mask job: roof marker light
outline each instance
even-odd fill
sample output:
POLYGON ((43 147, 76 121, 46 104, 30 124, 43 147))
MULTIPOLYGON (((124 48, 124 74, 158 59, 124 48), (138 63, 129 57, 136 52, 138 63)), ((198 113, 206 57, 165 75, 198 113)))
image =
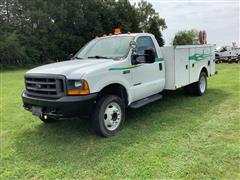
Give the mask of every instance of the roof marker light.
POLYGON ((115 28, 114 31, 115 36, 116 35, 121 34, 121 29, 119 28, 115 28))

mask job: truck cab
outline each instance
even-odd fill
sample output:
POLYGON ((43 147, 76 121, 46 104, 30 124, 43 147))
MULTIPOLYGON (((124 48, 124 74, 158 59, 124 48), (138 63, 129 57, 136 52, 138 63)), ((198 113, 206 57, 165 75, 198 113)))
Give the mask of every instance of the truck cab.
POLYGON ((25 77, 26 90, 22 93, 23 104, 24 108, 40 118, 43 122, 48 123, 71 117, 78 117, 84 115, 90 115, 93 129, 99 134, 106 137, 111 136, 115 134, 122 129, 125 118, 125 109, 128 107, 133 108, 137 108, 162 98, 161 92, 165 89, 173 90, 183 87, 189 92, 194 90, 196 95, 203 95, 207 87, 207 77, 212 75, 215 71, 212 55, 214 51, 211 46, 198 47, 199 51, 207 51, 210 55, 205 57, 203 61, 197 63, 194 70, 194 65, 190 64, 188 51, 194 52, 192 47, 183 47, 184 51, 180 52, 177 47, 172 47, 172 49, 160 48, 154 36, 148 33, 139 33, 133 34, 129 33, 127 34, 113 35, 96 38, 88 43, 70 60, 41 66, 33 69, 26 72, 25 77), (185 73, 187 80, 176 78, 180 75, 185 73), (184 81, 184 83, 179 83, 179 81, 184 81))

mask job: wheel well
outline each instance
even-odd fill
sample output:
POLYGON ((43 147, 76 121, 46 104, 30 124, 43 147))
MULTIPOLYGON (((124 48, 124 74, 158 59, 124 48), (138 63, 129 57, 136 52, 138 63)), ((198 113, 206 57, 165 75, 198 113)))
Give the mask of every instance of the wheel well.
POLYGON ((203 67, 201 71, 201 72, 205 72, 205 73, 207 76, 208 78, 208 69, 207 71, 206 67, 203 67))
POLYGON ((115 95, 119 97, 123 100, 125 105, 127 106, 128 104, 128 95, 126 89, 123 85, 119 84, 115 83, 117 84, 111 84, 105 87, 100 91, 99 96, 105 95, 106 94, 110 94, 115 95))

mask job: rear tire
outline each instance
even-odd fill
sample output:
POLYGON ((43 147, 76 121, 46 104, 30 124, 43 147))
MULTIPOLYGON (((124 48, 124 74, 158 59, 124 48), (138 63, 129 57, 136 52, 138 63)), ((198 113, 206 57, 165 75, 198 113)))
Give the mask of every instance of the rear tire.
POLYGON ((197 96, 201 96, 206 92, 207 86, 207 76, 205 72, 201 72, 199 77, 199 81, 193 84, 192 85, 192 93, 197 96))
POLYGON ((101 97, 100 97, 96 104, 93 115, 92 116, 92 127, 95 132, 99 135, 106 137, 108 137, 112 136, 122 129, 125 119, 125 108, 123 100, 117 96, 113 95, 106 95, 101 97))
POLYGON ((198 96, 202 96, 206 91, 207 87, 207 76, 205 72, 201 72, 199 78, 199 80, 198 81, 194 83, 184 87, 184 90, 185 94, 190 95, 198 96))

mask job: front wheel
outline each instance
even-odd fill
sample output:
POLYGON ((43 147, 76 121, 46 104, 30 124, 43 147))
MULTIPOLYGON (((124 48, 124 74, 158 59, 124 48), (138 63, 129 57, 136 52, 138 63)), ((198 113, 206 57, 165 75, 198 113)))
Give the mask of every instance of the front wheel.
POLYGON ((101 97, 100 97, 96 104, 96 106, 94 112, 92 116, 92 126, 95 132, 100 135, 106 137, 112 136, 113 135, 117 133, 122 127, 125 120, 125 108, 122 99, 117 96, 113 95, 106 95, 101 97))

